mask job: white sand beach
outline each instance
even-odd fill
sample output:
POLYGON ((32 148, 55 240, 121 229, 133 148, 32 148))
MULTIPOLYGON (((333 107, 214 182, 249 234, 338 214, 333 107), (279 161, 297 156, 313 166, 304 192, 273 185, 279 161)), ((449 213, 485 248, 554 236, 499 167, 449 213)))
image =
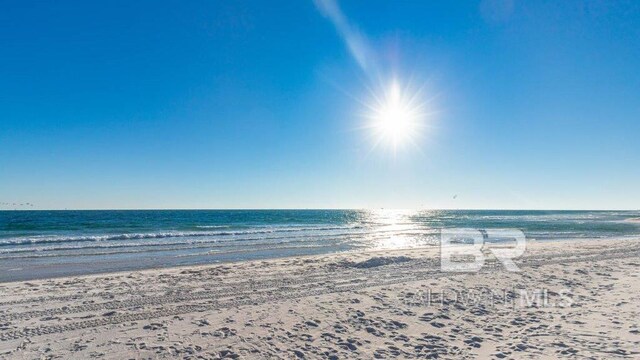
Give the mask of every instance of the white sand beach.
POLYGON ((437 248, 341 254, 131 272, 0 284, 0 357, 10 359, 52 359, 97 358, 111 359, 148 358, 216 359, 220 358, 273 359, 408 358, 632 358, 640 356, 640 241, 601 240, 568 242, 529 242, 526 254, 516 262, 521 272, 508 272, 490 261, 480 273, 463 274, 440 272, 437 248), (540 298, 525 298, 539 290, 540 298))

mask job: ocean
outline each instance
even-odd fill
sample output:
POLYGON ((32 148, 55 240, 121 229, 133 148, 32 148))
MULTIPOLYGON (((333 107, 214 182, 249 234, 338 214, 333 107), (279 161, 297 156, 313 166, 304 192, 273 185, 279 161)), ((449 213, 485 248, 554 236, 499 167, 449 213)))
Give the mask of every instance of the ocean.
POLYGON ((529 211, 381 210, 154 210, 90 211, 0 211, 0 282, 119 271, 261 259, 363 250, 407 248, 438 245, 441 228, 521 229, 529 240, 623 239, 640 238, 640 211, 529 211))

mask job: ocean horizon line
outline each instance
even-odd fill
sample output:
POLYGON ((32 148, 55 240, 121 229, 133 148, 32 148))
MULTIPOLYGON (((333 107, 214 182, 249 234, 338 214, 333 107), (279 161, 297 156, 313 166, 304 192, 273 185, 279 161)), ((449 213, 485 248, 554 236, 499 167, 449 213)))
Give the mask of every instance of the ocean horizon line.
POLYGON ((586 212, 601 211, 640 211, 640 208, 397 208, 375 207, 354 207, 300 208, 233 208, 228 208, 66 208, 62 209, 58 208, 38 209, 0 209, 0 212, 21 211, 120 211, 333 211, 369 211, 378 210, 401 211, 541 211, 582 211, 586 212))

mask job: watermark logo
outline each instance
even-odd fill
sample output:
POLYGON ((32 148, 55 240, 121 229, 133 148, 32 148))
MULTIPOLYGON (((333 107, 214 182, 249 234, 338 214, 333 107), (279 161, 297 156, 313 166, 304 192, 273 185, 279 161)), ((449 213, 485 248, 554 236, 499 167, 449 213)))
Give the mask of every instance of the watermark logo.
POLYGON ((441 230, 440 245, 440 258, 441 270, 447 272, 479 272, 485 265, 485 260, 489 258, 492 262, 499 261, 507 271, 519 271, 519 267, 512 260, 523 255, 526 249, 526 238, 522 230, 512 229, 489 229, 485 230, 475 229, 454 228, 441 230))
POLYGON ((545 288, 498 288, 494 289, 485 287, 467 288, 458 289, 446 287, 438 289, 422 289, 415 293, 411 292, 399 298, 403 305, 418 307, 436 307, 453 306, 476 309, 473 311, 484 311, 480 309, 501 307, 517 309, 522 308, 558 308, 570 307, 574 304, 573 293, 568 289, 562 289, 555 291, 545 288))

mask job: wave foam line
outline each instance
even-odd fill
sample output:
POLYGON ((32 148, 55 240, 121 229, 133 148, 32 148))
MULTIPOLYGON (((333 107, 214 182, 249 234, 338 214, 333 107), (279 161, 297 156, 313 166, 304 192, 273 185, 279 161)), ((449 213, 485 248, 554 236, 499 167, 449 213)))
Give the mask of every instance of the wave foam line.
POLYGON ((172 231, 153 233, 139 233, 106 235, 76 236, 61 237, 57 236, 45 237, 13 238, 0 241, 0 246, 22 245, 29 244, 77 242, 119 241, 117 240, 137 240, 167 238, 200 237, 235 236, 263 234, 281 233, 311 231, 323 231, 353 229, 358 228, 358 226, 352 227, 343 226, 339 227, 323 227, 301 228, 282 228, 236 231, 213 231, 191 232, 180 232, 172 231))

